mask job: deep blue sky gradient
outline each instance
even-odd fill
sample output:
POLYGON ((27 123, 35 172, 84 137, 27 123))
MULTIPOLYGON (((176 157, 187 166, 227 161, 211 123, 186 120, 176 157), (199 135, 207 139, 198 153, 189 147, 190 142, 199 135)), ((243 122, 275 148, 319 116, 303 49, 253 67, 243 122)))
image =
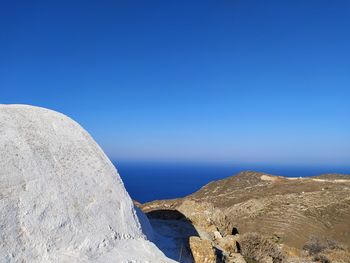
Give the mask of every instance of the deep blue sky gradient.
POLYGON ((281 1, 150 1, 2 1, 0 9, 0 103, 22 103, 47 107, 69 115, 85 127, 113 160, 211 161, 245 163, 336 165, 350 165, 350 1, 299 0, 281 1))

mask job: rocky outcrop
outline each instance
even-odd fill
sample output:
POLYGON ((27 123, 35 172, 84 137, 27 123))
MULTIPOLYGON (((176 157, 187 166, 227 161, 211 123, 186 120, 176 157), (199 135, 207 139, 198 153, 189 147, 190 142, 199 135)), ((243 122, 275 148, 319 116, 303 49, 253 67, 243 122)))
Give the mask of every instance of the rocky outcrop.
POLYGON ((228 235, 224 237, 219 238, 221 237, 215 239, 215 242, 220 249, 228 253, 229 254, 239 253, 240 251, 239 243, 238 242, 239 237, 238 235, 234 236, 232 235, 228 235))
POLYGON ((210 241, 205 239, 201 239, 200 237, 191 236, 189 240, 189 243, 193 258, 195 263, 216 263, 217 258, 215 249, 213 247, 210 241))
POLYGON ((132 202, 115 168, 89 134, 75 122, 63 115, 47 109, 21 105, 0 105, 0 211, 0 256, 1 262, 170 262, 154 244, 147 240, 141 228, 150 228, 146 218, 138 218, 132 202))
POLYGON ((213 241, 203 238, 191 236, 189 240, 190 247, 195 263, 209 262, 212 263, 220 262, 227 263, 246 263, 245 259, 239 252, 239 245, 237 241, 239 237, 230 235, 224 237, 218 236, 216 240, 213 241))
POLYGON ((246 263, 246 261, 242 255, 238 253, 231 253, 233 254, 225 255, 224 254, 223 262, 226 263, 246 263))

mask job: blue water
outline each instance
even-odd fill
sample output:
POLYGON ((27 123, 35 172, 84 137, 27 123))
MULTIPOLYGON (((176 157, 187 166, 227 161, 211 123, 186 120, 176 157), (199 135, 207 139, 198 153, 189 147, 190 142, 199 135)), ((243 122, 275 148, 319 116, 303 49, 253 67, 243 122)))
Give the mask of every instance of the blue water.
POLYGON ((121 176, 127 190, 132 198, 140 202, 146 202, 159 199, 167 199, 181 197, 185 196, 194 192, 209 182, 215 180, 221 179, 235 174, 241 171, 248 170, 252 170, 277 175, 282 175, 291 177, 308 176, 318 175, 324 173, 343 173, 350 174, 350 167, 335 167, 299 166, 285 166, 239 165, 217 164, 193 163, 162 163, 132 162, 114 162, 121 176))

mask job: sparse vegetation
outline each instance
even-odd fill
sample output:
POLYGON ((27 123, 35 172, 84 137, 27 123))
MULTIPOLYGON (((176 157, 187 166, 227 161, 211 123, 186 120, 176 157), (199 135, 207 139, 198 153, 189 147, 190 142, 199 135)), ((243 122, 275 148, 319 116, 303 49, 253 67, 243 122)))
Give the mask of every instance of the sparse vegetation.
POLYGON ((307 243, 303 246, 303 250, 305 250, 309 256, 312 256, 313 261, 315 261, 323 263, 327 263, 331 262, 327 255, 332 253, 334 251, 344 251, 345 249, 344 245, 341 244, 335 240, 331 239, 322 239, 318 237, 314 236, 312 236, 307 243))
POLYGON ((335 240, 331 239, 324 239, 324 240, 318 237, 314 236, 312 236, 307 243, 303 246, 303 250, 305 250, 310 255, 316 255, 326 250, 343 250, 345 249, 344 245, 341 244, 335 240))
POLYGON ((330 261, 325 255, 321 254, 316 254, 318 255, 313 256, 313 261, 319 262, 322 263, 330 263, 330 261))
POLYGON ((246 233, 241 236, 239 240, 240 245, 241 249, 241 253, 245 258, 249 262, 265 262, 271 259, 275 263, 282 263, 286 261, 284 254, 277 244, 273 242, 269 239, 257 233, 246 233))
POLYGON ((319 239, 318 237, 312 236, 303 247, 303 251, 304 250, 310 255, 316 255, 320 253, 321 252, 326 249, 326 244, 319 239))

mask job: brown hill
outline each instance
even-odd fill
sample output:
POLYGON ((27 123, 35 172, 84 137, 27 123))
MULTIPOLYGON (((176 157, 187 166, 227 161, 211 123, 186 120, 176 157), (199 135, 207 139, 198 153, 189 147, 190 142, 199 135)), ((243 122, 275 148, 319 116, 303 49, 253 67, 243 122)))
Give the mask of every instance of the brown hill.
POLYGON ((196 192, 186 197, 177 199, 154 201, 140 206, 146 212, 160 210, 164 211, 177 210, 187 217, 194 225, 200 235, 211 235, 214 229, 218 229, 223 235, 237 231, 241 233, 258 232, 264 235, 273 237, 282 243, 292 247, 301 248, 311 236, 317 236, 323 238, 333 239, 350 246, 350 175, 329 174, 304 178, 290 178, 251 171, 246 171, 222 180, 215 181, 206 185, 196 192))

